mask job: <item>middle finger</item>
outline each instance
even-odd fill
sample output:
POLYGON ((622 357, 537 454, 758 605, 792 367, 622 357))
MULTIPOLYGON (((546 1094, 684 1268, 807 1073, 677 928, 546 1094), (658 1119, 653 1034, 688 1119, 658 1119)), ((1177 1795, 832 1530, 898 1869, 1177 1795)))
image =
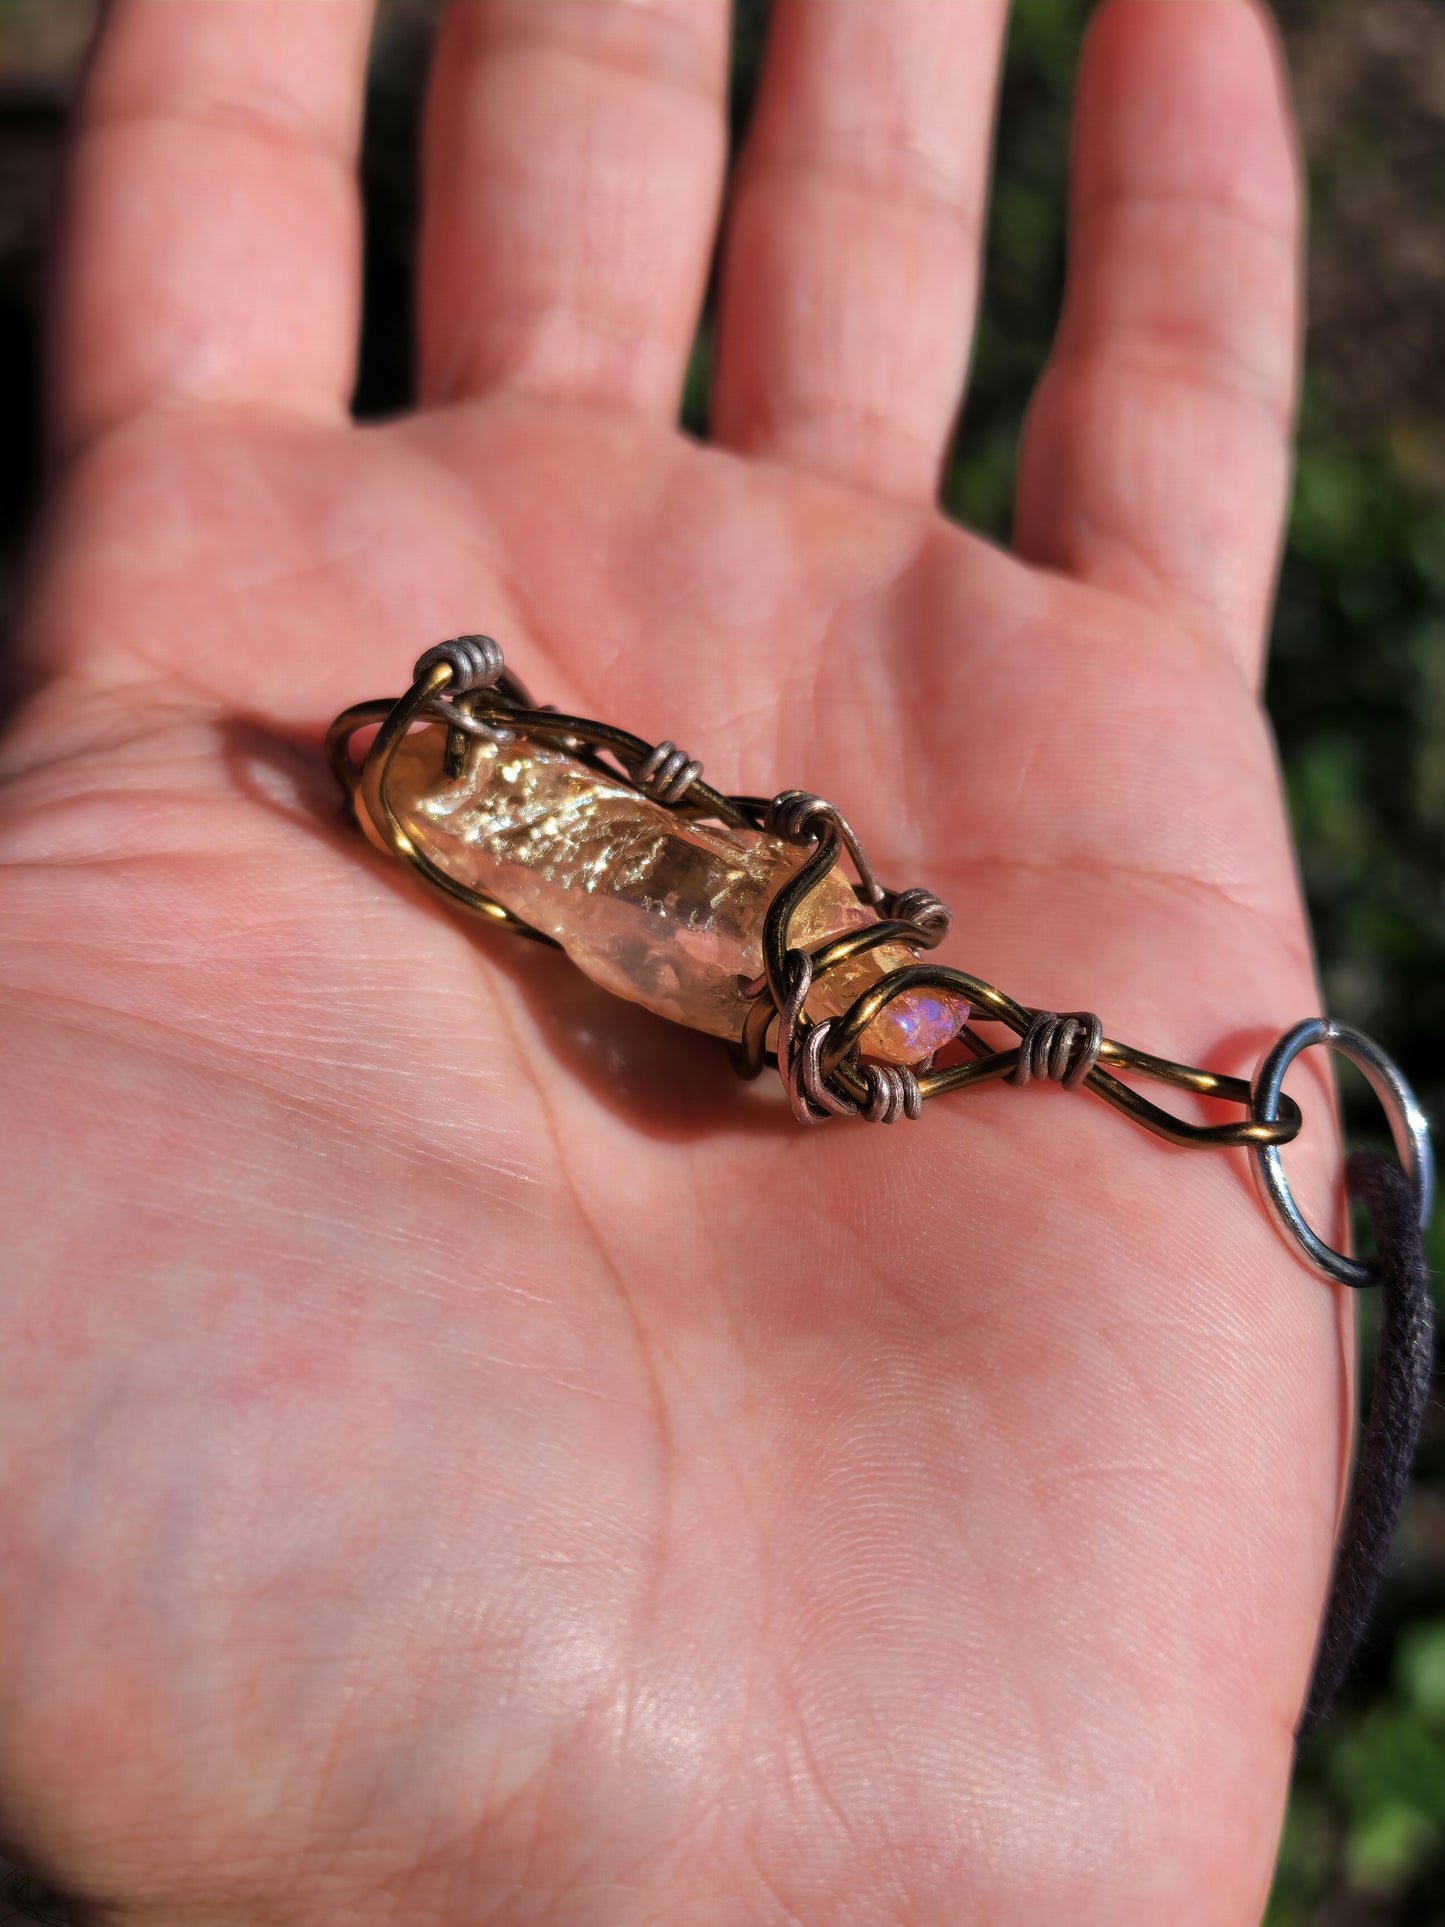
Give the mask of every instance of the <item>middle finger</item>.
POLYGON ((675 415, 706 279, 725 164, 728 0, 451 0, 436 57, 426 127, 426 192, 420 266, 420 378, 423 401, 435 403, 501 390, 623 409, 666 420, 675 415))

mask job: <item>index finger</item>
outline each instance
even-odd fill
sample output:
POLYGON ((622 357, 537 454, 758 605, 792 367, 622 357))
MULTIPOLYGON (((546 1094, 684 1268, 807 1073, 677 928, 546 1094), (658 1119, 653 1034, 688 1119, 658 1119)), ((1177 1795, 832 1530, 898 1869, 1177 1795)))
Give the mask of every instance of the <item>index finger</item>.
POLYGON ((373 0, 116 0, 107 14, 83 97, 70 175, 53 375, 53 422, 61 447, 71 447, 146 409, 176 400, 245 405, 343 419, 349 402, 359 329, 361 221, 355 170, 373 0))

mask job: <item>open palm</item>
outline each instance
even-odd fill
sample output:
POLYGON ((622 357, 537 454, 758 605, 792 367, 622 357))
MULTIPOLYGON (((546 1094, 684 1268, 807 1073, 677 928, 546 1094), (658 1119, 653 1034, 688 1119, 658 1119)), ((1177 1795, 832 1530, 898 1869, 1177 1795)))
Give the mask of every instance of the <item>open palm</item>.
MULTIPOLYGON (((90 84, 74 164, 55 383, 58 477, 22 643, 34 686, 7 739, 0 826, 7 1266, 0 1651, 0 1835, 99 1922, 676 1923, 1248 1923, 1262 1907, 1326 1572, 1344 1449, 1345 1358, 1334 1297, 1292 1259, 1252 1199, 1243 1156, 1174 1151, 1085 1096, 993 1086, 893 1129, 794 1126, 776 1085, 738 1085, 719 1047, 603 996, 558 957, 461 924, 346 828, 317 746, 345 703, 399 690, 422 648, 458 630, 490 630, 540 697, 683 743, 724 789, 811 787, 847 809, 889 881, 935 887, 956 911, 947 957, 1034 1004, 1099 1010, 1109 1034, 1236 1073, 1316 998, 1257 676, 1288 470, 1298 239, 1294 158, 1269 30, 1245 0, 1110 0, 1081 81, 1070 306, 1030 424, 1013 557, 944 522, 932 498, 967 355, 1002 4, 995 0, 778 0, 768 74, 728 216, 713 448, 673 426, 724 175, 725 0, 459 0, 443 35, 429 123, 419 415, 359 431, 345 417, 359 305, 354 150, 369 10, 362 0, 116 0, 90 84)), ((1301 1179, 1318 1206, 1333 1149, 1326 1130, 1301 1179)))

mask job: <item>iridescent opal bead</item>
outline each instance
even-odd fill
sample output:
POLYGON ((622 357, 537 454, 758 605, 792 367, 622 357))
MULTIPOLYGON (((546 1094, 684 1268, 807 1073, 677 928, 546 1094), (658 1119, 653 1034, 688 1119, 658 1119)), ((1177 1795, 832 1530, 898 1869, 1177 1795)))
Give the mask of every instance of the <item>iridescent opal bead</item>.
MULTIPOLYGON (((388 797, 409 838, 438 866, 554 938, 580 970, 608 990, 682 1024, 736 1041, 751 1005, 740 987, 763 973, 762 936, 767 907, 781 884, 805 862, 808 850, 767 833, 692 822, 558 749, 516 739, 474 741, 463 774, 450 778, 444 769, 445 730, 439 726, 413 731, 397 749, 388 778, 388 797)), ((862 1053, 886 1062, 916 1064, 959 1034, 968 1006, 944 993, 920 990, 895 999, 864 1034, 862 1053)), ((837 867, 803 899, 789 933, 793 946, 808 949, 875 920, 837 867)), ((847 960, 820 978, 808 1000, 807 1014, 816 1020, 841 1014, 884 975, 917 959, 910 949, 892 942, 847 960)))

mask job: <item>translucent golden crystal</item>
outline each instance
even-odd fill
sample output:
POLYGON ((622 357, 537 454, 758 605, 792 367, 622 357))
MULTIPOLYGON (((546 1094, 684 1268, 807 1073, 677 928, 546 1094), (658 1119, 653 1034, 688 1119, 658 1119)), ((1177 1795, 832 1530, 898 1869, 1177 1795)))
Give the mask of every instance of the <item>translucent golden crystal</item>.
MULTIPOLYGON (((444 772, 445 730, 416 730, 398 747, 387 783, 391 804, 412 842, 449 874, 483 892, 558 941, 575 964, 604 988, 679 1023, 724 1037, 739 1039, 749 1005, 739 985, 761 975, 763 918, 776 889, 806 860, 807 850, 767 834, 692 823, 558 750, 519 740, 473 742, 465 773, 453 779, 444 772)), ((948 996, 919 991, 894 1000, 864 1036, 862 1051, 885 1062, 916 1063, 956 1035, 968 1013, 948 996)), ((843 932, 874 921, 837 867, 810 892, 793 920, 791 942, 810 949, 843 932)), ((840 1015, 883 975, 916 960, 913 951, 892 943, 845 961, 819 981, 808 1003, 810 1017, 840 1015)))

